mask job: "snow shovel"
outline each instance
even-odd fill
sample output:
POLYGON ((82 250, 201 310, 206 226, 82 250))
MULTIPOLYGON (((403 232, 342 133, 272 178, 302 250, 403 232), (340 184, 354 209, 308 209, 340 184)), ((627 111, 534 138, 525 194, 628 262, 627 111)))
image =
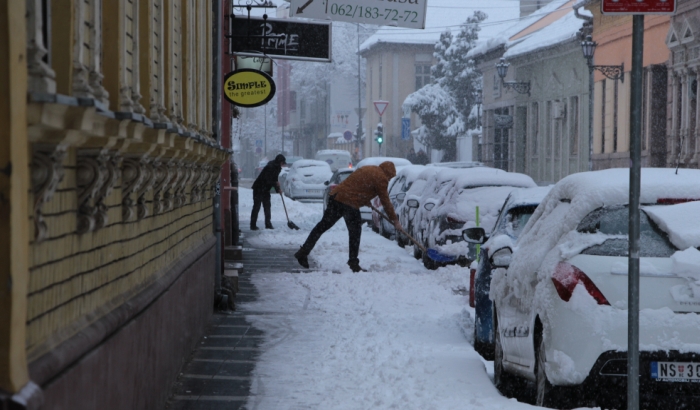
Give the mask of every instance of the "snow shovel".
POLYGON ((283 205, 285 212, 286 217, 288 221, 288 226, 290 229, 299 230, 300 228, 295 224, 291 221, 290 222, 289 218, 284 200, 282 192, 279 192, 280 195, 282 200, 283 205))
MULTIPOLYGON (((422 252, 429 256, 428 257, 437 262, 443 263, 454 262, 456 258, 446 255, 441 254, 440 252, 436 250, 431 248, 427 249, 410 235, 400 228, 400 232, 410 239, 414 244, 420 248, 422 252)), ((393 224, 393 222, 382 212, 377 209, 377 208, 370 204, 370 208, 372 209, 389 222, 393 224)))

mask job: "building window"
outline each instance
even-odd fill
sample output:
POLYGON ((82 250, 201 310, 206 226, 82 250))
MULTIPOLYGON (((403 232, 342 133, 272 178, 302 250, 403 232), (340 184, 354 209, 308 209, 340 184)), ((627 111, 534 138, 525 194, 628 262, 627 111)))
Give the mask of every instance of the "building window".
POLYGON ((601 153, 605 153, 606 150, 605 145, 606 123, 606 113, 607 109, 606 104, 606 79, 602 79, 601 96, 601 153))
POLYGON ((431 66, 426 64, 415 64, 415 72, 416 86, 415 91, 420 89, 431 82, 431 77, 430 73, 431 69, 431 66))
POLYGON ((296 111, 297 107, 297 92, 295 91, 290 91, 289 94, 289 110, 292 111, 296 111))
POLYGON ((577 156, 579 149, 580 134, 579 117, 579 100, 578 95, 570 98, 570 129, 569 133, 570 155, 573 156, 577 156))
POLYGON ((540 131, 539 122, 539 106, 537 102, 532 103, 531 123, 532 125, 532 129, 531 136, 532 134, 531 155, 534 156, 538 156, 538 139, 540 131))
MULTIPOLYGON (((509 145, 509 128, 496 124, 494 132, 494 167, 503 170, 508 171, 509 145)), ((509 111, 508 107, 496 109, 494 114, 497 116, 509 116, 509 111)))

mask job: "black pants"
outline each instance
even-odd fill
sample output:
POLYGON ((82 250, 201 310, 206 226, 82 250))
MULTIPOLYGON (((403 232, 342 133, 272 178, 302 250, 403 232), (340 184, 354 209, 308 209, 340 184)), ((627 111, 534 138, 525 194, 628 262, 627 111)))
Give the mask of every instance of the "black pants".
POLYGON ((349 235, 349 263, 355 262, 360 263, 358 258, 361 233, 362 220, 360 211, 348 205, 335 201, 333 196, 329 198, 327 207, 320 222, 316 225, 310 233, 306 241, 301 248, 302 252, 307 255, 311 252, 319 238, 341 218, 345 220, 349 235))
POLYGON ((251 214, 250 225, 251 227, 255 227, 257 222, 258 215, 260 208, 261 204, 262 204, 264 212, 266 226, 271 225, 271 205, 270 200, 271 196, 269 190, 263 191, 253 190, 253 205, 251 214))

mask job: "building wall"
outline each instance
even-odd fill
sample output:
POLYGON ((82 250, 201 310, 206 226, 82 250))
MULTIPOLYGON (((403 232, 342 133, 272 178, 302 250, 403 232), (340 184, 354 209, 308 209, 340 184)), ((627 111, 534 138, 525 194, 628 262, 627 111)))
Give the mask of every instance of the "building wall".
POLYGON ((2 248, 3 255, 19 252, 27 258, 2 274, 13 282, 12 309, 0 309, 0 335, 10 335, 10 341, 0 343, 0 356, 14 361, 0 360, 0 390, 15 394, 31 380, 47 392, 44 408, 77 408, 84 391, 92 394, 82 408, 156 408, 165 400, 158 395, 144 407, 134 397, 153 394, 153 388, 166 389, 176 374, 182 357, 197 339, 211 310, 214 287, 212 202, 221 167, 230 155, 212 138, 212 38, 213 21, 211 4, 203 0, 144 0, 136 3, 129 0, 30 0, 26 2, 4 1, 0 4, 0 25, 18 17, 15 30, 0 32, 0 44, 20 47, 27 56, 19 73, 14 59, 0 58, 0 75, 16 88, 0 92, 15 99, 0 111, 14 112, 11 131, 0 138, 7 148, 17 149, 12 174, 18 188, 23 182, 30 188, 2 193, 18 203, 32 204, 2 215, 5 221, 23 221, 23 231, 2 227, 11 244, 2 248), (181 324, 172 318, 161 321, 168 303, 191 307, 181 324), (125 379, 132 382, 121 401, 108 391, 125 379), (159 343, 177 339, 164 355, 153 358, 159 343), (183 291, 186 282, 192 286, 191 292, 183 291), (142 371, 146 362, 155 367, 142 371))
MULTIPOLYGON (((368 134, 365 138, 363 150, 366 157, 379 156, 379 146, 375 141, 374 132, 379 122, 379 116, 374 107, 374 101, 382 100, 390 102, 382 118, 384 134, 384 142, 381 148, 381 156, 405 157, 409 149, 413 147, 413 140, 401 140, 401 119, 404 115, 402 107, 403 102, 407 96, 416 90, 416 65, 432 64, 433 45, 412 45, 408 44, 402 46, 378 44, 363 55, 367 60, 366 124, 368 134)), ((411 114, 411 129, 416 129, 418 125, 417 115, 411 114)))
MULTIPOLYGON (((631 90, 630 75, 632 64, 631 46, 632 40, 632 16, 601 15, 599 2, 593 2, 585 7, 593 13, 593 30, 592 37, 598 44, 594 58, 594 65, 624 65, 624 81, 606 78, 600 71, 595 70, 594 146, 593 169, 601 169, 616 167, 627 167, 629 163, 630 131, 630 106, 631 90)), ((644 90, 643 105, 642 166, 666 166, 665 149, 651 148, 661 145, 666 138, 664 127, 657 124, 664 122, 665 115, 663 105, 667 98, 666 91, 658 86, 658 81, 665 81, 666 74, 665 69, 670 57, 669 49, 665 42, 669 31, 670 18, 666 16, 645 16, 644 33, 644 90)))

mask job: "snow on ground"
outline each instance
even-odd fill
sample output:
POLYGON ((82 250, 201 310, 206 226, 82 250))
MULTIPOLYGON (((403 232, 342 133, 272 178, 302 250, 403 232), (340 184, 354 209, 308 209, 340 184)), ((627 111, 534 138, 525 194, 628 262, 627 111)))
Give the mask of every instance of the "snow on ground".
MULTIPOLYGON (((260 294, 259 301, 238 305, 241 311, 270 312, 265 315, 247 315, 246 319, 265 332, 263 352, 255 368, 248 408, 258 410, 273 409, 525 409, 533 406, 502 397, 492 383, 493 363, 483 361, 469 343, 473 329, 473 311, 467 304, 468 270, 455 266, 429 271, 406 250, 363 227, 359 261, 370 272, 353 274, 347 266, 348 238, 345 226, 342 220, 323 236, 310 256, 310 262, 319 268, 311 273, 255 274, 252 279, 260 294)), ((300 227, 299 231, 288 230, 280 196, 272 194, 273 230, 261 230, 249 239, 254 246, 297 249, 322 215, 322 203, 302 203, 284 198, 290 219, 300 227)), ((252 190, 239 187, 240 224, 248 224, 252 202, 252 190)), ((258 226, 262 225, 262 211, 258 226)))

